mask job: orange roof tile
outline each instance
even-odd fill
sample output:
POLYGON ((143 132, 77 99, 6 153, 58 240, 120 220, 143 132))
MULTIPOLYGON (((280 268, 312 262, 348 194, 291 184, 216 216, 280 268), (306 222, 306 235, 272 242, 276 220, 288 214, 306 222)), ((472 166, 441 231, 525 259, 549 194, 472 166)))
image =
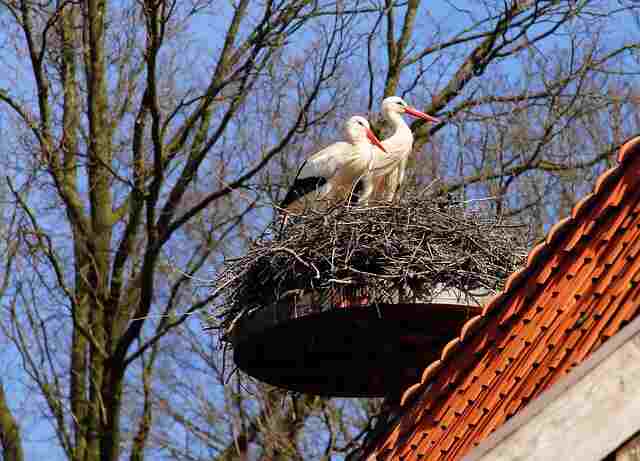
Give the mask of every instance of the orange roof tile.
POLYGON ((545 240, 530 251, 526 267, 510 276, 503 290, 484 307, 482 314, 471 319, 463 326, 459 336, 444 347, 440 359, 426 366, 420 381, 407 389, 401 399, 401 414, 385 428, 386 432, 366 445, 361 453, 366 460, 455 460, 460 458, 534 398, 551 386, 638 314, 640 294, 640 135, 624 143, 618 154, 618 165, 599 176, 594 191, 577 203, 569 216, 553 226, 545 240))

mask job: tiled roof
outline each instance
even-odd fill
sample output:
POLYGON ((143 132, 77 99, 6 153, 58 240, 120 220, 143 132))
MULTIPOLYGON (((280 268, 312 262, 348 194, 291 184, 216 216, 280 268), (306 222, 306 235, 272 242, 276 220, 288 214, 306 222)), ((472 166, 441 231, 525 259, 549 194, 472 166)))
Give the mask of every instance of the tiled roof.
POLYGON ((508 279, 504 290, 487 304, 481 314, 469 320, 463 327, 459 336, 444 347, 440 358, 426 367, 419 382, 407 389, 401 400, 401 413, 381 435, 364 447, 364 460, 458 460, 533 399, 580 363, 593 351, 637 315, 640 305, 640 135, 624 143, 618 154, 618 165, 599 176, 594 191, 577 203, 570 216, 557 223, 542 242, 530 252, 526 266, 508 279))

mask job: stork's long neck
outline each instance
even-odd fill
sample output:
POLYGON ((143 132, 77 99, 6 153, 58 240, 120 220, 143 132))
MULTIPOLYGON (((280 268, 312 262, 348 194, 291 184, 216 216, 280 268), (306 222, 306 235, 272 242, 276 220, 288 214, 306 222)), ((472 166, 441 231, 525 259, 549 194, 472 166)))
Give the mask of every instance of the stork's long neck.
POLYGON ((410 128, 404 120, 401 114, 396 112, 388 111, 383 114, 387 120, 391 125, 394 133, 389 137, 382 141, 383 144, 389 153, 402 154, 408 153, 411 149, 413 141, 413 135, 410 128))
POLYGON ((364 139, 365 140, 359 140, 354 143, 354 147, 357 154, 359 158, 367 164, 372 163, 374 153, 372 144, 368 140, 364 139))

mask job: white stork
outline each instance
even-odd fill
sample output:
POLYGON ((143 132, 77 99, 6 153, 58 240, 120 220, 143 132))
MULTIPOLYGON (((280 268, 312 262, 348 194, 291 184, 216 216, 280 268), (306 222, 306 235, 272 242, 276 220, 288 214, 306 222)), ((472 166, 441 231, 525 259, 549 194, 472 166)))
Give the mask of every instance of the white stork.
POLYGON ((303 210, 306 205, 320 201, 327 203, 334 203, 344 200, 353 198, 355 194, 359 194, 358 203, 366 203, 374 188, 373 178, 369 173, 373 162, 374 150, 373 145, 377 146, 376 152, 386 152, 386 149, 371 130, 368 121, 363 116, 352 116, 345 124, 346 142, 337 142, 323 149, 307 158, 301 167, 292 186, 279 206, 289 211, 299 212, 303 210))
POLYGON ((394 96, 383 99, 381 113, 390 124, 393 130, 393 134, 382 141, 386 153, 378 151, 374 161, 373 174, 375 175, 373 196, 377 200, 384 200, 391 201, 404 181, 407 160, 412 151, 413 143, 413 133, 403 118, 402 113, 434 123, 441 123, 438 119, 409 106, 401 97, 394 96))

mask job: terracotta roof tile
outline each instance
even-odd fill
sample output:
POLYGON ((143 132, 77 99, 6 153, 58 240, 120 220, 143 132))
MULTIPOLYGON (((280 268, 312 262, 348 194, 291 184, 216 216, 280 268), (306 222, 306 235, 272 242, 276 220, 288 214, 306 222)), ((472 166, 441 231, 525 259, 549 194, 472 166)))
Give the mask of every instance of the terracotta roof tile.
POLYGON ((439 360, 426 365, 419 382, 409 387, 401 398, 402 414, 387 427, 387 432, 366 446, 364 460, 372 453, 380 460, 457 460, 569 371, 638 314, 640 294, 640 136, 623 144, 618 154, 619 165, 603 173, 598 179, 593 192, 578 202, 569 216, 552 227, 546 238, 529 253, 526 267, 508 277, 504 291, 492 299, 484 308, 482 314, 471 319, 463 326, 459 336, 444 347, 439 360))
POLYGON ((482 319, 482 315, 477 315, 468 321, 463 327, 461 331, 460 337, 463 342, 469 335, 474 333, 480 327, 482 319))

